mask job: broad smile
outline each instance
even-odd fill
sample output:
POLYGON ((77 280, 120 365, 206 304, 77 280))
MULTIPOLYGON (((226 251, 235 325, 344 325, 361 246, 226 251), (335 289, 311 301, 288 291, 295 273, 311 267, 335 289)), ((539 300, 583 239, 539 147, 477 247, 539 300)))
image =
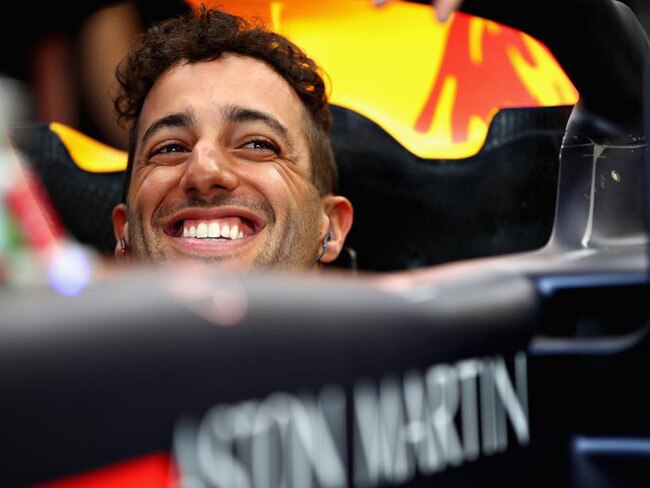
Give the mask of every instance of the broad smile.
POLYGON ((174 215, 163 228, 166 235, 173 238, 172 242, 183 248, 197 252, 221 252, 236 248, 247 243, 268 225, 266 220, 245 210, 233 208, 219 208, 217 209, 188 209, 174 215))

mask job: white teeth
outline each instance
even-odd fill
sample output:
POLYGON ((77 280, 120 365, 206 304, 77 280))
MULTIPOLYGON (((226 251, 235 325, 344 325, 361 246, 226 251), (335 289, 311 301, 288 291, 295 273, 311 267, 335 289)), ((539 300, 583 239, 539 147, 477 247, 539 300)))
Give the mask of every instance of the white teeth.
POLYGON ((196 226, 187 224, 183 226, 182 237, 187 238, 224 238, 234 240, 244 238, 244 233, 242 229, 241 231, 236 223, 231 227, 227 224, 220 226, 218 222, 214 221, 209 222, 201 222, 196 226))
POLYGON ((220 235, 220 228, 218 223, 213 221, 209 224, 208 229, 208 237, 213 238, 218 238, 220 235))
POLYGON ((203 238, 208 237, 208 227, 206 223, 201 222, 197 227, 197 231, 196 236, 198 238, 203 238))

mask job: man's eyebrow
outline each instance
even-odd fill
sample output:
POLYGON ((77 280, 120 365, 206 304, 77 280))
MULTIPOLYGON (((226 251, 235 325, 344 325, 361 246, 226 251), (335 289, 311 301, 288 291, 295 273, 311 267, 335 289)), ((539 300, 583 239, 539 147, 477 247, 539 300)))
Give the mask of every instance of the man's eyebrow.
POLYGON ((224 122, 232 122, 236 123, 251 122, 261 122, 267 126, 282 138, 284 142, 288 147, 290 151, 294 151, 294 145, 292 141, 287 127, 281 123, 278 119, 269 113, 249 108, 238 106, 229 106, 224 109, 223 114, 223 118, 224 122))
POLYGON ((141 142, 141 146, 145 144, 149 138, 151 138, 156 132, 165 127, 190 127, 195 121, 195 116, 190 112, 177 112, 179 113, 174 113, 161 118, 152 123, 147 129, 144 134, 141 142))

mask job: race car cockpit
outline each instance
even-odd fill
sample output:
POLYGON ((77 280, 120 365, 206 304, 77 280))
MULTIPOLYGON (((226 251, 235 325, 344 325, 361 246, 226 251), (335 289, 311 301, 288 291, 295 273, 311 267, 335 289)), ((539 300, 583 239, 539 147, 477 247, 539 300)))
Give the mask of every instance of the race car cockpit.
MULTIPOLYGON (((216 274, 208 269, 127 269, 86 283, 69 294, 50 286, 6 287, 1 292, 0 377, 1 486, 62 487, 358 487, 491 486, 642 487, 650 483, 650 403, 642 392, 642 373, 649 365, 650 308, 648 218, 650 107, 650 41, 634 10, 617 0, 466 1, 448 24, 432 27, 430 2, 392 2, 377 11, 364 2, 321 2, 317 10, 307 2, 232 2, 231 8, 268 8, 269 21, 307 46, 331 27, 358 26, 364 40, 385 31, 390 14, 413 27, 394 30, 408 41, 425 14, 432 46, 423 42, 410 59, 393 38, 395 60, 378 40, 370 43, 385 71, 363 65, 364 58, 355 56, 365 84, 361 89, 314 44, 332 78, 333 144, 341 175, 341 191, 354 202, 357 214, 347 256, 324 275, 216 274), (435 73, 413 74, 413 88, 373 87, 374 80, 400 72, 398 63, 423 64, 418 49, 430 50, 435 73), (470 109, 464 107, 462 71, 483 83, 470 109), (475 71, 491 46, 497 70, 475 71), (393 97, 381 111, 370 108, 388 92, 393 97), (465 58, 453 50, 452 37, 464 47, 465 58), (302 22, 320 22, 322 31, 306 28, 302 22), (414 114, 402 100, 416 99, 414 114), (367 9, 373 20, 358 21, 367 9)), ((65 228, 81 243, 105 254, 114 250, 109 214, 120 195, 125 155, 60 123, 12 127, 11 143, 44 186, 65 228)))

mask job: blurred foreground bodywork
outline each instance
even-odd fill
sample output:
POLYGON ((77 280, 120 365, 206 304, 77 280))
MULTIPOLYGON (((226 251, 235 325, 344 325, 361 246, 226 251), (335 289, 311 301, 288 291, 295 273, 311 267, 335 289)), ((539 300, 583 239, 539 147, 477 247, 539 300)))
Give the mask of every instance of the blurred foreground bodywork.
MULTIPOLYGON (((280 486, 358 487, 491 486, 642 487, 650 482, 647 466, 650 441, 649 400, 641 392, 640 374, 648 368, 648 320, 647 155, 643 108, 648 112, 648 42, 630 10, 610 0, 522 2, 466 0, 466 12, 522 28, 551 47, 580 94, 563 125, 550 233, 541 247, 419 268, 407 259, 398 272, 320 277, 216 276, 205 269, 183 268, 162 274, 157 270, 132 270, 117 278, 89 286, 73 300, 44 289, 0 295, 4 325, 0 342, 1 448, 3 485, 48 487, 109 486, 280 486), (35 303, 49 310, 45 324, 35 303)), ((415 233, 430 226, 423 214, 415 233)), ((348 127, 362 122, 347 113, 348 127)))

